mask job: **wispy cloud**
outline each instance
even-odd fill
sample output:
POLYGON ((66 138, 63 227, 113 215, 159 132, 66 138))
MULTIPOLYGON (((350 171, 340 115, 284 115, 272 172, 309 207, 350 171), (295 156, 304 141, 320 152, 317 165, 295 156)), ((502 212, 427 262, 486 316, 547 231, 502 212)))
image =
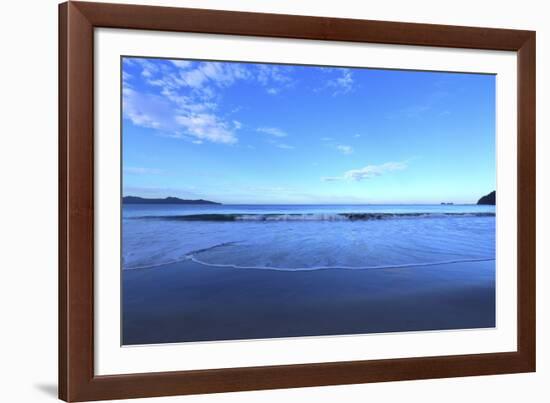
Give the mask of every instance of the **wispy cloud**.
POLYGON ((176 121, 183 127, 186 133, 200 140, 210 141, 216 143, 233 144, 237 142, 232 126, 221 120, 216 116, 212 114, 194 114, 192 115, 181 115, 176 117, 176 121))
POLYGON ((333 149, 345 155, 349 155, 354 153, 354 149, 352 146, 344 144, 338 144, 334 138, 330 137, 323 137, 321 138, 322 144, 323 146, 328 148, 333 149))
POLYGON ((183 85, 196 89, 202 89, 205 87, 209 89, 208 85, 213 85, 219 87, 226 87, 232 85, 235 81, 242 80, 248 80, 251 76, 250 71, 241 64, 233 63, 205 62, 200 62, 196 67, 190 69, 186 67, 180 68, 179 77, 183 85))
POLYGON ((176 60, 164 63, 160 62, 155 63, 145 59, 130 59, 141 67, 141 74, 152 88, 158 87, 159 95, 152 91, 147 93, 138 92, 129 88, 124 88, 123 98, 124 106, 124 113, 135 125, 156 129, 164 132, 173 137, 191 137, 196 139, 228 144, 233 144, 238 140, 234 132, 239 128, 231 125, 212 111, 216 108, 216 103, 210 100, 215 97, 215 92, 210 86, 218 87, 232 84, 235 80, 243 78, 246 74, 238 65, 234 65, 214 63, 193 63, 188 61, 176 60))
POLYGON ((130 83, 129 82, 133 77, 130 73, 123 71, 122 74, 122 80, 124 84, 124 87, 131 87, 130 83))
POLYGON ((123 109, 125 117, 131 120, 133 124, 148 128, 159 129, 164 125, 160 122, 165 119, 161 111, 163 109, 158 107, 162 100, 158 97, 151 95, 141 94, 131 88, 125 87, 123 90, 123 109))
POLYGON ((265 87, 266 91, 269 95, 278 95, 283 89, 291 87, 294 85, 294 80, 288 75, 288 71, 292 71, 292 67, 287 66, 284 69, 279 66, 262 64, 257 66, 256 79, 261 85, 265 87))
POLYGON ((278 128, 272 127, 260 127, 256 129, 259 132, 271 135, 272 136, 281 138, 282 137, 286 137, 288 134, 283 130, 278 128))
POLYGON ((135 58, 137 59, 132 59, 133 62, 141 66, 141 75, 148 78, 153 76, 154 74, 158 72, 159 68, 156 64, 146 59, 142 58, 135 58))
POLYGON ((336 147, 338 151, 339 151, 344 154, 348 155, 353 153, 354 151, 352 147, 348 145, 337 145, 336 147))
POLYGON ((150 90, 137 90, 128 86, 123 81, 123 106, 124 116, 132 121, 134 125, 154 129, 171 137, 227 144, 237 143, 236 131, 240 128, 215 112, 217 104, 211 100, 215 93, 206 85, 206 81, 211 81, 223 85, 234 81, 239 73, 232 70, 226 71, 217 67, 211 67, 201 64, 193 68, 191 62, 176 61, 159 64, 143 59, 131 59, 141 67, 141 76, 145 78, 145 82, 150 86, 150 90), (193 80, 187 77, 192 74, 193 80))
POLYGON ((348 69, 340 69, 340 77, 337 78, 328 82, 328 86, 335 88, 333 95, 345 94, 352 91, 354 82, 351 71, 348 69))
POLYGON ((342 176, 326 177, 322 177, 321 180, 326 182, 343 181, 360 181, 377 177, 390 172, 404 170, 408 168, 407 160, 402 162, 388 162, 378 165, 368 165, 362 168, 346 171, 342 176))
MULTIPOLYGON (((129 119, 136 125, 157 130, 170 137, 181 138, 196 142, 203 141, 225 144, 233 144, 238 142, 237 131, 243 126, 241 122, 231 119, 217 111, 225 88, 229 87, 239 81, 247 81, 254 82, 265 88, 268 93, 273 94, 280 92, 282 88, 292 85, 293 80, 287 73, 290 69, 282 69, 278 66, 262 65, 250 65, 242 63, 201 62, 182 60, 163 60, 139 58, 124 58, 124 68, 133 70, 123 71, 123 109, 124 117, 129 119), (130 71, 141 78, 142 85, 139 91, 129 84, 130 71)), ((283 131, 270 133, 280 137, 283 131)))
POLYGON ((288 150, 296 148, 292 145, 280 142, 282 138, 284 138, 288 136, 287 132, 279 128, 273 127, 259 127, 255 131, 269 135, 267 142, 278 148, 288 150))
POLYGON ((326 73, 325 77, 327 78, 321 86, 313 89, 315 92, 319 92, 328 90, 332 90, 332 95, 335 96, 346 94, 353 91, 354 87, 355 81, 353 77, 353 72, 348 68, 318 68, 324 73, 326 73))

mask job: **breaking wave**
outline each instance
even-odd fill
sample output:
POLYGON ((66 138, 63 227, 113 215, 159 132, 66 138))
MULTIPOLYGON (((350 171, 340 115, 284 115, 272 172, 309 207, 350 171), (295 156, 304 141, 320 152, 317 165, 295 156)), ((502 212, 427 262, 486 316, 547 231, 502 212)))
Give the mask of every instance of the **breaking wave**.
POLYGON ((451 212, 447 213, 331 213, 327 214, 317 213, 300 214, 302 213, 278 214, 202 214, 180 215, 146 216, 134 217, 134 219, 166 220, 170 221, 213 221, 217 222, 254 221, 254 222, 261 221, 361 221, 414 218, 438 218, 461 217, 494 217, 496 213, 490 212, 478 212, 456 213, 451 212))

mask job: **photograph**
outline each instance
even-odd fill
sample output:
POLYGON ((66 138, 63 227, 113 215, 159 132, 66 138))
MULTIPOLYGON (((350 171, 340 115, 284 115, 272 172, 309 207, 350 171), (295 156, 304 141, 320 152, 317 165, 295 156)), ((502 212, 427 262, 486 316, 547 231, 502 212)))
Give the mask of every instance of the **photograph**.
POLYGON ((495 223, 496 219, 495 74, 479 74, 201 60, 171 59, 125 56, 121 58, 122 114, 122 258, 122 346, 147 344, 489 328, 495 328, 495 223))

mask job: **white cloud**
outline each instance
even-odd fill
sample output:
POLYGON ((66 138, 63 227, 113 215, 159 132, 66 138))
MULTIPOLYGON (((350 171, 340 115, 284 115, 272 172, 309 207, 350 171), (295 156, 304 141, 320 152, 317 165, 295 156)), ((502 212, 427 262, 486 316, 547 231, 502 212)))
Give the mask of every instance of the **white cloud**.
POLYGON ((166 98, 174 103, 176 107, 186 111, 193 112, 203 112, 209 110, 213 110, 217 109, 217 103, 203 100, 199 101, 192 96, 179 95, 178 91, 167 88, 162 88, 161 94, 166 98))
POLYGON ((356 138, 360 138, 362 136, 360 134, 356 134, 352 137, 356 138))
POLYGON ((284 131, 278 128, 272 127, 261 127, 257 128, 258 133, 259 132, 264 133, 271 135, 275 137, 286 137, 287 133, 284 131))
POLYGON ((235 132, 238 128, 236 124, 225 121, 212 113, 204 111, 210 109, 206 106, 200 107, 194 104, 186 105, 187 100, 174 100, 173 98, 154 94, 141 93, 126 87, 123 91, 123 103, 124 115, 136 125, 157 130, 173 138, 184 138, 190 140, 198 140, 224 144, 235 144, 238 140, 235 132))
POLYGON ((141 74, 143 77, 147 77, 147 78, 152 76, 156 73, 158 72, 158 68, 156 64, 144 58, 135 58, 131 60, 141 66, 142 69, 141 74))
POLYGON ((339 75, 339 76, 326 81, 324 86, 315 89, 314 91, 318 92, 328 88, 331 88, 333 91, 333 96, 345 94, 353 90, 354 81, 352 71, 346 68, 331 68, 331 69, 322 70, 329 73, 332 75, 335 73, 339 75))
POLYGON ((149 96, 144 96, 130 88, 123 88, 123 110, 125 117, 129 118, 135 125, 148 128, 159 129, 161 125, 159 113, 155 113, 158 97, 149 96))
POLYGON ((261 84, 266 85, 271 82, 280 83, 286 84, 292 81, 290 77, 284 73, 289 71, 292 68, 288 66, 283 70, 280 66, 261 64, 257 66, 258 70, 257 75, 257 79, 261 84))
POLYGON ((221 87, 226 87, 231 85, 238 80, 245 80, 251 78, 250 72, 240 64, 234 63, 206 62, 200 62, 196 68, 180 71, 180 77, 187 86, 194 88, 200 88, 207 84, 212 84, 221 87))
POLYGON ((353 86, 355 82, 353 78, 353 74, 350 69, 341 67, 337 68, 324 67, 319 69, 324 72, 328 73, 327 77, 331 77, 330 79, 326 80, 322 86, 318 87, 313 90, 315 92, 320 92, 328 89, 332 90, 332 96, 347 94, 349 92, 353 91, 353 86))
POLYGON ((350 170, 345 172, 342 176, 338 177, 322 177, 321 180, 326 182, 339 181, 360 181, 380 176, 389 172, 397 171, 407 169, 408 166, 406 161, 404 162, 388 162, 383 164, 377 165, 368 165, 362 168, 350 170))
MULTIPOLYGON (((165 135, 176 138, 183 138, 227 144, 235 144, 238 140, 236 132, 244 126, 240 121, 230 119, 217 112, 223 89, 232 85, 238 81, 253 81, 264 87, 269 94, 276 94, 285 86, 291 85, 293 81, 286 73, 292 68, 284 69, 279 66, 265 65, 250 65, 241 63, 201 62, 181 60, 167 60, 139 58, 124 58, 124 65, 137 70, 135 75, 141 75, 148 86, 138 91, 128 85, 128 71, 123 71, 123 109, 124 117, 129 119, 136 125, 157 130, 165 135)), ((266 127, 258 130, 276 137, 283 137, 287 135, 283 130, 266 127)))
POLYGON ((296 147, 286 144, 282 143, 278 143, 277 145, 276 143, 276 147, 283 149, 289 149, 287 150, 293 149, 296 147))
POLYGON ((208 62, 200 63, 177 60, 152 62, 146 59, 130 59, 129 65, 139 65, 146 83, 151 86, 150 92, 133 90, 123 82, 123 104, 124 116, 132 121, 135 125, 155 129, 171 137, 183 138, 227 144, 237 143, 236 131, 242 126, 240 122, 231 122, 216 114, 217 104, 214 99, 218 96, 214 88, 230 85, 236 80, 246 78, 247 71, 238 64, 212 63, 208 62))
POLYGON ((180 124, 185 130, 188 135, 195 137, 200 140, 207 140, 216 143, 233 144, 237 142, 237 139, 229 125, 221 120, 216 116, 212 114, 193 114, 189 115, 182 115, 175 118, 176 122, 180 124))
POLYGON ((341 69, 341 76, 329 82, 329 86, 337 88, 333 94, 334 95, 344 94, 349 92, 353 89, 353 85, 354 81, 352 77, 352 72, 347 69, 341 69))
POLYGON ((344 154, 348 155, 353 153, 353 151, 354 151, 352 147, 348 145, 337 145, 337 150, 344 154))
POLYGON ((133 76, 129 73, 124 71, 122 73, 122 79, 126 86, 127 85, 128 85, 127 81, 129 81, 132 77, 133 76))
POLYGON ((280 66, 262 64, 257 66, 256 75, 256 79, 262 86, 266 87, 266 92, 270 95, 276 95, 281 92, 281 90, 292 86, 294 82, 292 78, 287 73, 293 69, 289 65, 284 68, 280 66))

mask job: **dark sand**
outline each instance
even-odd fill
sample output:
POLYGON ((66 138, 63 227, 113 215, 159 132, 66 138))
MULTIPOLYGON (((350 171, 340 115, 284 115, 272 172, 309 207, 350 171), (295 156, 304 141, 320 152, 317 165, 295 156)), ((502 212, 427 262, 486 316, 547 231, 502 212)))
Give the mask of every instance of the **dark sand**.
POLYGON ((178 342, 353 334, 407 331, 479 328, 495 327, 495 262, 491 261, 405 268, 356 270, 334 269, 298 272, 207 267, 188 261, 153 268, 123 271, 123 345, 178 342))

